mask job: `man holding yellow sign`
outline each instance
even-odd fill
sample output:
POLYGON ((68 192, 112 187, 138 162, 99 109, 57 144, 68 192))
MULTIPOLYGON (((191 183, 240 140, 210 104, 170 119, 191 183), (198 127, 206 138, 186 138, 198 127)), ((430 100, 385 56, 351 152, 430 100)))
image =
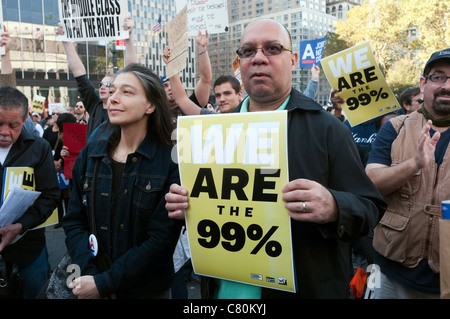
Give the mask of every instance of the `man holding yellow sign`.
MULTIPOLYGON (((374 226, 385 209, 385 202, 365 173, 349 130, 335 118, 326 113, 321 106, 291 87, 292 73, 298 61, 298 54, 292 52, 290 35, 284 26, 273 20, 264 19, 251 22, 244 30, 237 53, 240 59, 242 81, 249 97, 242 102, 236 111, 241 113, 263 111, 274 116, 276 110, 287 110, 287 129, 288 181, 279 192, 266 190, 264 194, 276 194, 283 202, 284 209, 274 210, 265 209, 257 214, 268 216, 286 215, 290 217, 293 256, 295 265, 296 293, 275 289, 262 288, 252 285, 255 289, 244 297, 255 298, 349 298, 349 283, 353 272, 351 260, 351 243, 354 239, 366 235, 374 226)), ((173 184, 170 191, 166 196, 166 207, 171 218, 184 218, 184 211, 188 206, 188 193, 191 197, 193 191, 173 184)), ((202 297, 229 298, 240 298, 242 290, 247 290, 250 285, 226 280, 210 279, 208 289, 213 293, 202 297)), ((259 238, 259 230, 254 226, 240 226, 247 231, 247 238, 259 238)), ((264 227, 262 237, 277 234, 278 229, 264 227)), ((239 268, 251 262, 243 258, 230 271, 237 272, 239 268)), ((276 255, 277 249, 273 243, 267 251, 276 255)), ((197 214, 203 207, 192 207, 191 214, 197 214)), ((212 258, 206 253, 201 257, 209 262, 212 258)), ((266 251, 267 259, 278 258, 270 256, 266 251)), ((222 235, 227 233, 222 229, 222 235)))
POLYGON ((22 216, 7 224, 0 225, 0 252, 2 259, 18 266, 20 276, 23 281, 23 293, 19 296, 27 299, 36 297, 48 279, 50 267, 48 263, 45 235, 45 228, 36 228, 47 220, 55 209, 59 200, 60 192, 50 145, 44 140, 34 136, 27 130, 22 130, 28 115, 28 100, 22 92, 10 87, 1 87, 0 92, 0 175, 1 180, 0 189, 2 206, 5 205, 6 194, 14 188, 33 189, 41 193, 30 207, 22 207, 25 211, 15 213, 22 216))

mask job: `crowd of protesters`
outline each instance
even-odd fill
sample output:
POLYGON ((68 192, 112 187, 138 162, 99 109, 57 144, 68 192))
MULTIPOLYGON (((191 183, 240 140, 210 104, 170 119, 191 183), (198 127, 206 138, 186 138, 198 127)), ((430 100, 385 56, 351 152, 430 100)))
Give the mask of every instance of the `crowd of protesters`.
MULTIPOLYGON (((320 68, 313 67, 311 81, 303 94, 292 87, 292 72, 297 68, 298 54, 293 52, 290 32, 275 20, 262 19, 251 22, 245 28, 237 51, 246 97, 234 76, 223 76, 213 81, 207 46, 209 34, 200 32, 196 38, 200 77, 191 96, 187 95, 178 75, 160 76, 148 68, 138 64, 132 41, 133 22, 128 17, 124 28, 129 31, 124 68, 115 74, 105 74, 98 91, 91 83, 72 43, 63 42, 71 71, 78 86, 80 98, 72 108, 54 108, 50 115, 28 111, 28 99, 17 89, 9 57, 10 36, 3 32, 1 44, 6 49, 2 61, 0 99, 0 175, 9 167, 24 166, 34 168, 35 188, 41 195, 25 214, 13 223, 0 228, 0 255, 2 260, 17 268, 21 286, 19 298, 49 298, 48 285, 50 274, 44 228, 34 230, 58 208, 59 222, 55 227, 64 227, 68 257, 82 272, 67 286, 73 298, 87 299, 98 298, 187 298, 184 283, 186 269, 191 272, 189 246, 184 226, 185 210, 189 204, 187 190, 181 186, 178 168, 171 158, 177 116, 284 110, 288 111, 288 132, 289 182, 283 189, 282 197, 291 222, 292 242, 298 292, 291 293, 220 279, 201 277, 202 298, 355 298, 350 286, 356 260, 380 266, 381 285, 374 288, 370 298, 440 298, 438 228, 442 201, 450 199, 448 146, 450 138, 450 48, 435 52, 426 63, 417 87, 407 89, 398 97, 402 110, 352 127, 348 124, 341 106, 345 102, 336 90, 332 91, 328 110, 314 101, 320 68), (57 175, 64 172, 64 158, 71 153, 63 141, 63 123, 78 123, 87 126, 88 143, 78 155, 68 188, 60 188, 57 175), (209 98, 212 88, 215 98, 209 98)), ((171 59, 168 45, 162 56, 166 63, 171 59)))

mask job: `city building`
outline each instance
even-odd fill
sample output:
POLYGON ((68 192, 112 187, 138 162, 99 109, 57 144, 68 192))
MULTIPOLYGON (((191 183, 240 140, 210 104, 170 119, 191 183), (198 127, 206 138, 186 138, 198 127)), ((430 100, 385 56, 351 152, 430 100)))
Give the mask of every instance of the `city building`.
POLYGON ((355 6, 361 5, 364 0, 326 0, 326 13, 333 16, 333 17, 337 17, 340 20, 346 20, 346 16, 347 12, 355 6))
MULTIPOLYGON (((46 96, 46 103, 62 103, 66 106, 74 105, 79 97, 75 80, 69 69, 66 56, 62 42, 57 39, 56 30, 59 21, 58 0, 2 0, 2 5, 4 25, 11 36, 11 56, 12 66, 15 71, 18 89, 22 91, 32 103, 34 95, 46 96)), ((128 0, 128 10, 135 24, 133 37, 139 62, 153 69, 159 75, 163 75, 165 71, 165 65, 162 61, 162 51, 167 42, 163 36, 164 32, 153 32, 153 28, 161 14, 161 24, 164 25, 176 15, 174 0, 128 0)), ((124 65, 124 52, 115 46, 115 41, 104 42, 94 41, 75 43, 78 54, 86 68, 88 76, 94 85, 98 86, 105 74, 110 73, 124 65)), ((183 72, 183 80, 189 86, 195 87, 195 76, 192 49, 193 40, 190 41, 188 65, 183 72)))
MULTIPOLYGON (((58 0, 2 0, 4 23, 12 38, 12 48, 11 57, 19 89, 32 101, 34 95, 47 96, 47 103, 61 102, 66 106, 75 105, 78 95, 76 84, 69 70, 62 42, 57 39, 55 31, 59 20, 58 0)), ((222 74, 234 74, 233 65, 242 32, 248 23, 257 18, 269 18, 277 20, 290 30, 293 42, 293 50, 299 52, 300 41, 321 38, 334 29, 334 23, 338 18, 345 17, 346 10, 362 1, 304 0, 227 0, 229 23, 228 32, 210 35, 208 50, 210 56, 213 74, 213 80, 222 74)), ((162 52, 167 43, 165 27, 187 1, 181 0, 128 0, 128 11, 135 24, 133 38, 139 63, 143 64, 154 70, 159 75, 165 75, 166 67, 162 59, 162 52), (158 33, 152 30, 157 23, 160 16, 163 28, 158 33)), ((114 45, 114 41, 108 42, 76 42, 77 51, 85 66, 90 79, 96 86, 104 75, 123 66, 124 60, 124 52, 114 45)), ((188 92, 193 90, 197 81, 195 39, 190 38, 186 68, 179 74, 188 92)), ((310 70, 297 68, 293 75, 293 86, 303 92, 310 78, 310 70)), ((322 73, 316 99, 321 105, 326 105, 331 89, 325 77, 322 73)))

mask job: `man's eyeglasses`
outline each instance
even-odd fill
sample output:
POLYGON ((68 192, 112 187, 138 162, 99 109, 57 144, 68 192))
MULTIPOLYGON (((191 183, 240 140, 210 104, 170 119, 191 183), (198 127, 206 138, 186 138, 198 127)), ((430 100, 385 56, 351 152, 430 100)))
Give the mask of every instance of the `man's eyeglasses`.
POLYGON ((84 106, 82 105, 75 105, 75 108, 84 108, 84 106))
POLYGON ((419 104, 421 104, 425 101, 424 100, 420 98, 415 101, 419 104))
POLYGON ((57 113, 53 112, 52 115, 57 115, 57 116, 61 115, 61 113, 57 113))
POLYGON ((443 74, 431 74, 433 75, 429 75, 428 78, 430 81, 438 83, 445 83, 450 77, 443 74))
POLYGON ((265 56, 272 56, 281 54, 283 50, 289 51, 292 52, 292 49, 283 45, 274 43, 269 43, 264 45, 262 46, 264 47, 258 48, 250 45, 246 45, 242 47, 241 47, 236 51, 237 55, 241 58, 253 58, 256 54, 258 49, 259 50, 260 49, 265 56))
POLYGON ((110 82, 102 82, 99 84, 99 88, 103 87, 101 86, 109 87, 113 84, 110 82))

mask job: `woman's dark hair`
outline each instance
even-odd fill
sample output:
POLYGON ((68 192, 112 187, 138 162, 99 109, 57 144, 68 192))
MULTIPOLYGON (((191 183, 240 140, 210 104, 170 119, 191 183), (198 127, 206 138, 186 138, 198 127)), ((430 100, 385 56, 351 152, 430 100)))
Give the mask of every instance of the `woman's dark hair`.
POLYGON ((62 113, 62 114, 58 116, 58 118, 56 122, 57 127, 58 125, 59 132, 63 133, 63 124, 66 123, 76 123, 76 117, 70 113, 62 113))
MULTIPOLYGON (((148 116, 147 134, 155 141, 168 146, 172 145, 171 135, 173 128, 171 122, 171 116, 169 108, 169 103, 163 86, 158 76, 150 69, 142 65, 133 63, 128 65, 123 69, 118 72, 115 76, 116 78, 119 74, 128 73, 132 73, 138 78, 144 89, 147 98, 155 107, 155 111, 148 116)), ((120 129, 117 127, 111 137, 111 150, 116 146, 120 139, 120 129)))

